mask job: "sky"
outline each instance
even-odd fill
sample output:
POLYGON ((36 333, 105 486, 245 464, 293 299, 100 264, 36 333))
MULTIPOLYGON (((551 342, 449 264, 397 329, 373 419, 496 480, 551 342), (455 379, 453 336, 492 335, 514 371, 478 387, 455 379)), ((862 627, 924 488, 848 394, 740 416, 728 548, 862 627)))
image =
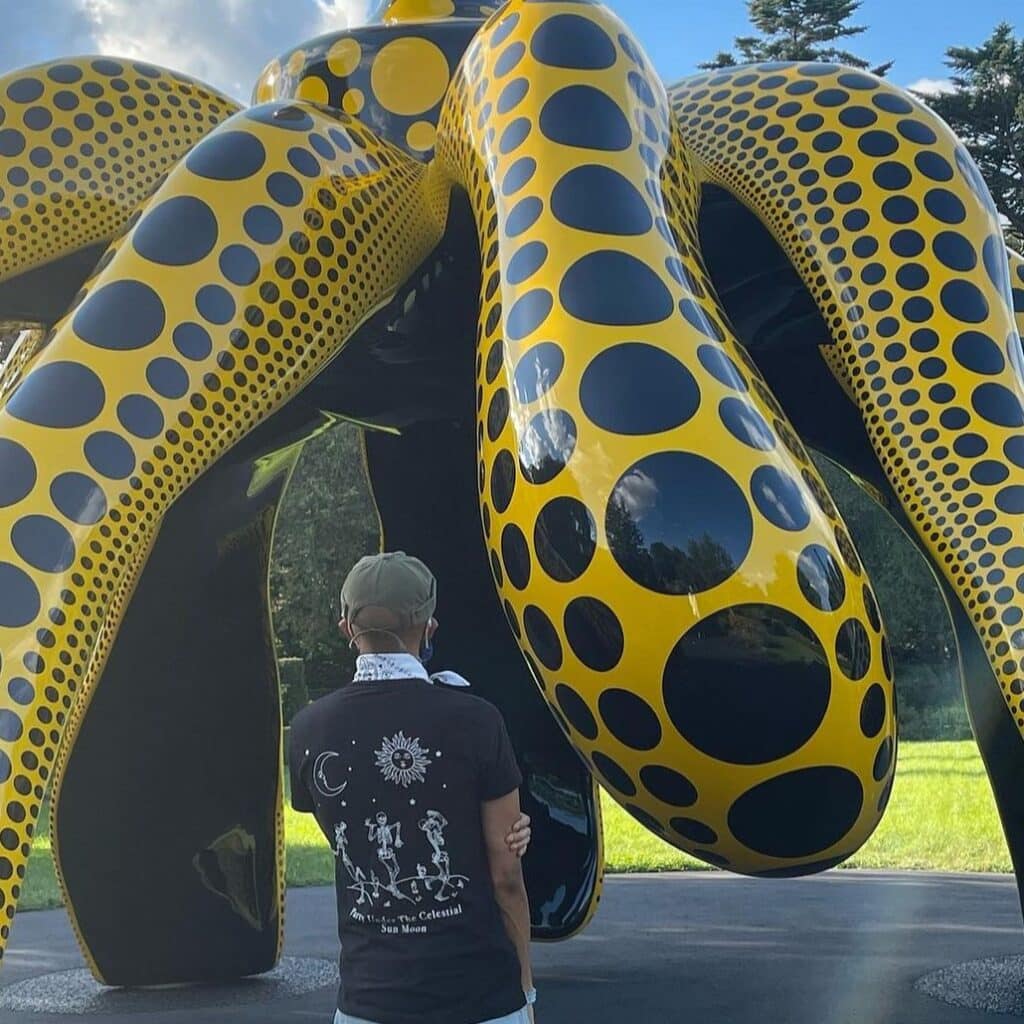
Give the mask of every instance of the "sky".
MULTIPOLYGON (((259 71, 271 58, 306 39, 362 21, 372 0, 36 0, 3 4, 3 30, 0 34, 0 73, 53 58, 94 53, 142 59, 188 73, 241 100, 247 100, 259 71)), ((948 71, 942 60, 948 45, 978 45, 1001 19, 1011 22, 1019 34, 1024 32, 1024 14, 1019 0, 865 0, 854 22, 870 26, 868 31, 850 41, 848 48, 874 63, 897 60, 889 76, 893 83, 929 91, 943 87, 948 71)), ((698 63, 729 47, 734 36, 749 33, 745 0, 609 0, 608 5, 628 23, 667 82, 692 74, 698 63)))

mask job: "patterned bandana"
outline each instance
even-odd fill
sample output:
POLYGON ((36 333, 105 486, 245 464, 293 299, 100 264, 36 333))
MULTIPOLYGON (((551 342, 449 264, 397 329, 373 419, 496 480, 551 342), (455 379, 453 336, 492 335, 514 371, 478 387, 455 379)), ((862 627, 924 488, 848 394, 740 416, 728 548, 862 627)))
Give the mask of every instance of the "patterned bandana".
POLYGON ((357 656, 356 671, 352 680, 356 682, 383 681, 401 679, 419 679, 431 683, 438 682, 444 685, 459 687, 469 687, 470 683, 457 673, 449 671, 445 671, 429 674, 421 662, 410 653, 382 653, 361 655, 357 656))

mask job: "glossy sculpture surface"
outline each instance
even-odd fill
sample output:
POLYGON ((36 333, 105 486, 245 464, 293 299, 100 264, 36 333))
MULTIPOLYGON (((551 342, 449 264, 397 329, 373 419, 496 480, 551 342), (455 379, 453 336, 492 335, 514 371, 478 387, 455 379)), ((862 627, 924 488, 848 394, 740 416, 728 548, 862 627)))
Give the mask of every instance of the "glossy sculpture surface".
POLYGON ((969 708, 1016 864, 1024 871, 1024 625, 1023 260, 1005 249, 993 204, 971 158, 945 125, 915 99, 863 72, 821 63, 737 67, 664 87, 626 26, 599 4, 513 1, 499 9, 449 0, 393 0, 372 25, 306 42, 265 69, 248 110, 184 76, 136 61, 79 57, 13 72, 0 79, 0 321, 31 326, 0 370, 0 944, 6 943, 44 793, 51 785, 53 846, 68 907, 92 971, 111 984, 151 984, 246 975, 271 968, 280 953, 283 881, 279 706, 266 577, 277 507, 304 441, 346 418, 365 425, 365 466, 387 545, 420 553, 441 578, 439 660, 459 668, 509 719, 537 832, 526 866, 537 938, 565 938, 585 925, 598 902, 603 858, 594 779, 654 833, 718 867, 768 877, 808 874, 841 863, 873 833, 892 789, 896 736, 892 666, 874 591, 807 447, 842 465, 915 539, 934 565, 956 626, 969 708))

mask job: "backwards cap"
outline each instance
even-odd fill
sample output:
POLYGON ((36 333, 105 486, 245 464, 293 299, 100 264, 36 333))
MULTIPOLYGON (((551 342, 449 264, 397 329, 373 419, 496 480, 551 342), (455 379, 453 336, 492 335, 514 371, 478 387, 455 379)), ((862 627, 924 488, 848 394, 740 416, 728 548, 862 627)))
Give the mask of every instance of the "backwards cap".
POLYGON ((364 557, 352 568, 343 585, 341 593, 342 616, 352 624, 364 608, 371 607, 384 608, 394 613, 400 629, 410 629, 428 622, 436 608, 436 579, 422 561, 401 551, 397 551, 364 557))

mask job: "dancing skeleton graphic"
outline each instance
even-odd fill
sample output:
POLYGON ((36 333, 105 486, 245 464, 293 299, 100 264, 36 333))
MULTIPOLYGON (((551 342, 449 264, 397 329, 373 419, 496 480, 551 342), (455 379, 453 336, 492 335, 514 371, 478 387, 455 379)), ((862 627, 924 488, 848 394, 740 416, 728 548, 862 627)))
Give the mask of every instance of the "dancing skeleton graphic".
POLYGON ((436 810, 428 810, 418 824, 432 850, 431 861, 437 872, 430 875, 422 863, 418 863, 415 876, 401 878, 397 851, 406 845, 401 837, 402 822, 389 822, 386 812, 378 812, 374 818, 367 818, 364 823, 369 841, 376 844, 376 856, 387 872, 388 882, 383 883, 373 871, 367 879, 366 872, 353 861, 349 848, 348 825, 342 821, 335 824, 335 856, 340 859, 353 883, 347 888, 358 895, 357 905, 373 904, 385 894, 413 903, 422 902, 425 892, 431 894, 436 902, 447 902, 457 897, 469 881, 467 876, 452 873, 444 835, 449 823, 442 813, 436 810))

